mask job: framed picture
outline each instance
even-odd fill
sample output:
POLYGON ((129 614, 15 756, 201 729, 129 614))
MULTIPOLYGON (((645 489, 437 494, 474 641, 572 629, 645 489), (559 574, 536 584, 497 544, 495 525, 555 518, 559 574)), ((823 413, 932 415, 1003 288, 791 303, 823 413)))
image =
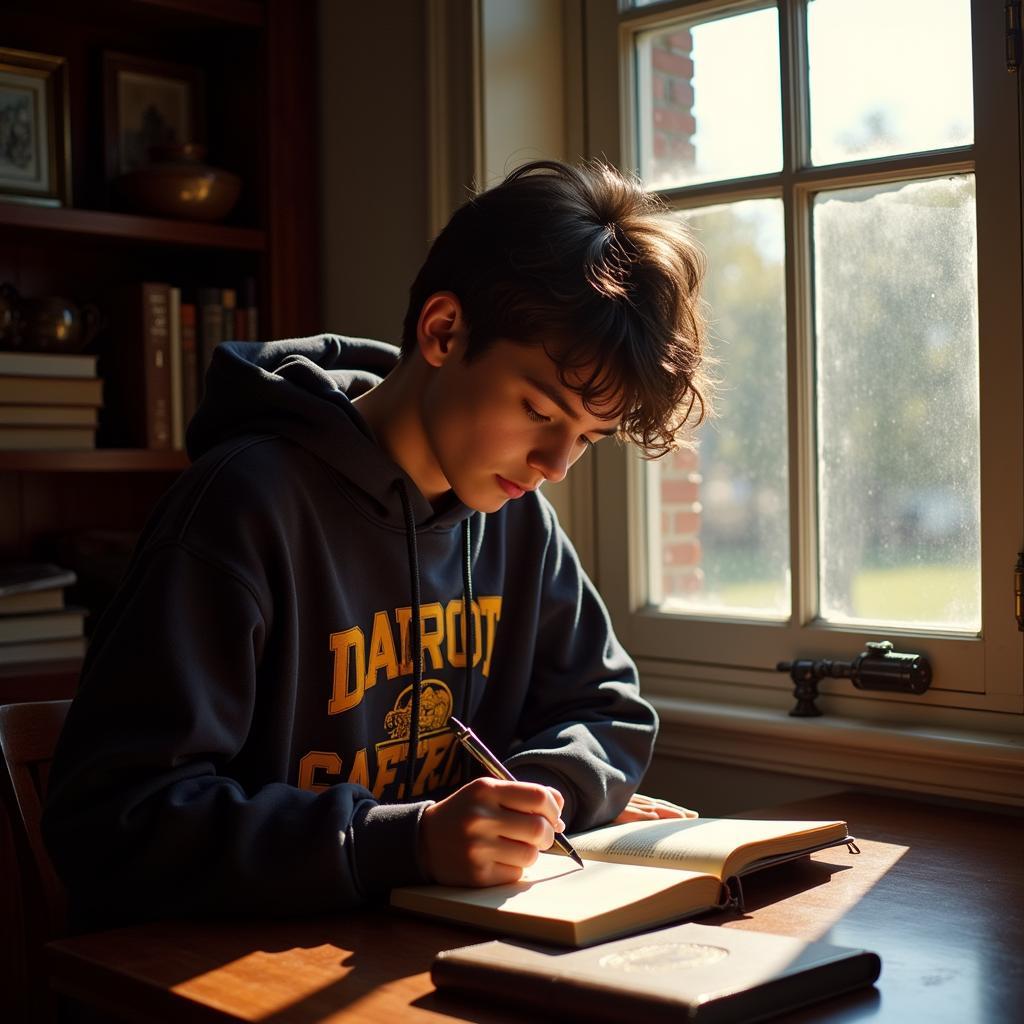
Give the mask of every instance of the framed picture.
POLYGON ((54 206, 71 205, 70 138, 67 64, 64 57, 0 48, 0 199, 54 206))
POLYGON ((197 68, 107 51, 103 56, 106 135, 106 177, 108 181, 143 166, 149 162, 149 151, 152 146, 205 141, 204 84, 202 71, 197 68))

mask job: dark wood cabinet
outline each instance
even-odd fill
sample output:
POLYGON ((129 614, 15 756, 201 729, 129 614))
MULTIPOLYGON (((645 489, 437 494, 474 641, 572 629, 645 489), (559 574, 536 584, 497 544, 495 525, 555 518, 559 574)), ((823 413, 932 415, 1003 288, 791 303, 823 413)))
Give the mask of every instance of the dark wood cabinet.
MULTIPOLYGON (((255 279, 262 339, 299 336, 320 331, 317 151, 316 3, 304 0, 5 0, 0 25, 0 48, 62 56, 68 79, 71 204, 55 207, 0 200, 0 282, 10 282, 22 296, 61 295, 80 303, 96 301, 110 286, 163 280, 185 289, 255 279), (224 223, 199 223, 145 216, 119 209, 106 181, 103 54, 110 51, 199 68, 203 74, 207 163, 237 173, 244 181, 240 199, 224 223)), ((51 538, 79 531, 120 531, 129 536, 140 531, 159 498, 188 463, 184 452, 101 448, 94 451, 0 451, 0 559, 47 558, 51 538)), ((12 924, 0 945, 0 1019, 27 1020, 29 999, 21 931, 23 892, 13 860, 8 822, 0 815, 0 918, 12 924)), ((72 697, 81 668, 78 662, 0 666, 0 703, 72 697)))
MULTIPOLYGON (((79 302, 93 301, 114 285, 148 280, 167 281, 186 289, 253 278, 258 295, 261 338, 299 336, 320 331, 317 150, 316 3, 303 0, 7 0, 0 24, 0 47, 64 57, 68 81, 71 205, 52 207, 0 200, 0 282, 11 282, 23 296, 62 295, 79 302), (207 163, 237 173, 243 182, 240 200, 223 223, 198 223, 142 215, 121 210, 107 183, 103 63, 108 51, 196 67, 202 72, 207 163)), ((183 452, 104 448, 80 452, 0 451, 0 558, 45 557, 48 537, 76 530, 139 530, 162 493, 188 462, 183 452)), ((71 695, 78 665, 0 666, 0 702, 71 695)))

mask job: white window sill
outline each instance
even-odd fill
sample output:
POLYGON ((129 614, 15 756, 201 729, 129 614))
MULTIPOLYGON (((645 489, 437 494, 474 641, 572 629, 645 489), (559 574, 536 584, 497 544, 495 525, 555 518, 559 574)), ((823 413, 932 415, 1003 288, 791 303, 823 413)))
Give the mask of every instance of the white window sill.
POLYGON ((924 793, 960 799, 1024 807, 1024 737, 860 720, 832 714, 816 718, 793 718, 785 710, 647 694, 662 718, 657 750, 659 756, 734 765, 839 782, 924 793))

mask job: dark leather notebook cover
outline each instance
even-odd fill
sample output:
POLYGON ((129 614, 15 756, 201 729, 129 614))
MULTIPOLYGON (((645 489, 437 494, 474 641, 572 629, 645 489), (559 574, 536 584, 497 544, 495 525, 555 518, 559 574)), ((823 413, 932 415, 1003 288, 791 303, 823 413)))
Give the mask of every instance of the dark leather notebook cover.
POLYGON ((876 953, 773 935, 688 923, 572 951, 502 940, 439 952, 432 967, 432 979, 438 988, 503 998, 580 1021, 642 1020, 646 1023, 687 1020, 707 1024, 733 1024, 756 1021, 875 982, 882 966, 876 953))

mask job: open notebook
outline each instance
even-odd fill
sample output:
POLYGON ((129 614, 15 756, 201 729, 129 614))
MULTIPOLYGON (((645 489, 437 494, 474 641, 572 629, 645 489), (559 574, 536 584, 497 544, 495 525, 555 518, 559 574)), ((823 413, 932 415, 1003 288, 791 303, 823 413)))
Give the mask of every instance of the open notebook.
POLYGON ((390 899, 394 907, 462 922, 506 934, 571 946, 582 946, 680 919, 729 903, 726 883, 732 878, 822 849, 853 842, 843 821, 769 821, 697 818, 648 821, 608 826, 568 837, 587 865, 582 869, 564 855, 545 852, 517 883, 484 888, 431 885, 395 888, 390 899))

